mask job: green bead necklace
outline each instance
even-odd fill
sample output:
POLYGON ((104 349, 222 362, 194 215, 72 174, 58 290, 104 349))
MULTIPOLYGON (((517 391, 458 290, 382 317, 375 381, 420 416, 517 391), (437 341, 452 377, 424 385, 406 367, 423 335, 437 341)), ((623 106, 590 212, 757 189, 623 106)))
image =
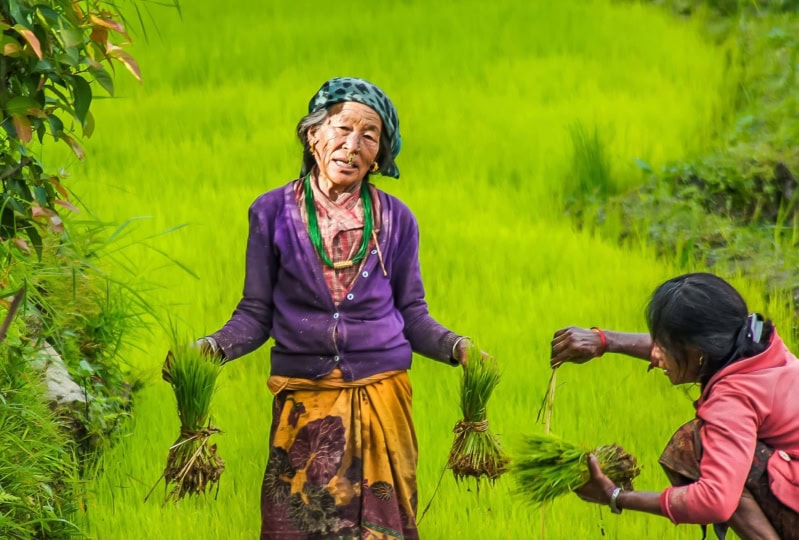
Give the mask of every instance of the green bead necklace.
POLYGON ((309 233, 310 239, 316 251, 324 263, 329 267, 337 270, 351 267, 363 260, 366 255, 373 228, 373 222, 371 197, 367 181, 362 181, 360 192, 364 215, 364 224, 362 240, 359 250, 352 259, 333 263, 327 254, 324 247, 317 217, 310 173, 304 178, 304 191, 309 233))

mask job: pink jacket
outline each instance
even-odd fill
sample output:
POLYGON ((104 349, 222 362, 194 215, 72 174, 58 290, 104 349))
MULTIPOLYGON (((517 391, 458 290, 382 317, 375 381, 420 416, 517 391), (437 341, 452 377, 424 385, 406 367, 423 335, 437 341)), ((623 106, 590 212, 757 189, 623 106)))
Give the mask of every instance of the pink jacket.
POLYGON ((701 478, 688 486, 667 488, 661 495, 660 504, 662 511, 675 523, 691 523, 706 524, 726 522, 737 508, 752 461, 757 439, 776 450, 767 465, 772 493, 787 506, 799 513, 799 362, 774 331, 769 348, 759 355, 734 363, 718 372, 707 384, 697 404, 697 417, 704 421, 701 433, 703 452, 700 466, 701 478))

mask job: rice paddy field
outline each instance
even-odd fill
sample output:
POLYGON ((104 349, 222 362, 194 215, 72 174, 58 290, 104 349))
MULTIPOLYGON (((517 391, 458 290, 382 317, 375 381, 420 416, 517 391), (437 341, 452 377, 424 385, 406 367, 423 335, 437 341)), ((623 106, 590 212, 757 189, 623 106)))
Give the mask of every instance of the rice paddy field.
MULTIPOLYGON (((311 96, 328 77, 363 76, 384 88, 399 110, 404 145, 398 160, 402 179, 379 178, 376 185, 404 199, 420 221, 422 270, 432 315, 457 332, 468 335, 497 357, 504 374, 487 411, 491 427, 512 457, 522 434, 544 430, 535 419, 549 379, 549 343, 554 331, 569 324, 645 331, 643 309, 652 288, 681 269, 653 257, 647 245, 625 246, 576 229, 564 211, 565 193, 573 183, 571 130, 576 124, 597 132, 606 146, 616 189, 630 189, 643 180, 635 158, 656 166, 707 150, 729 113, 735 74, 728 66, 735 49, 706 42, 697 21, 680 20, 657 8, 632 2, 570 0, 425 2, 416 0, 323 4, 306 0, 191 1, 176 9, 143 2, 148 40, 138 31, 132 51, 144 72, 141 86, 120 69, 116 97, 93 103, 97 126, 85 162, 75 163, 59 151, 45 157, 70 169, 70 187, 99 218, 114 223, 137 218, 120 244, 139 277, 148 284, 151 303, 198 337, 218 329, 232 313, 242 289, 248 206, 259 194, 293 179, 300 167, 300 147, 293 131, 311 96), (146 246, 158 248, 191 270, 195 277, 146 246)), ((214 437, 226 464, 218 495, 163 505, 163 485, 145 502, 145 496, 162 473, 168 449, 180 432, 174 396, 159 374, 168 346, 168 333, 156 324, 126 353, 132 367, 148 381, 137 397, 130 433, 105 456, 104 469, 88 487, 81 523, 94 539, 252 539, 258 536, 260 485, 266 462, 271 397, 265 383, 269 372, 268 346, 225 366, 213 404, 214 423, 225 432, 214 437)), ((446 474, 435 492, 453 440, 452 428, 459 417, 459 370, 417 356, 411 371, 419 446, 419 505, 422 510, 436 493, 419 527, 424 539, 581 538, 697 538, 698 527, 672 526, 666 519, 628 512, 618 517, 569 495, 539 510, 526 505, 509 476, 479 490, 446 474)), ((656 460, 671 432, 692 416, 691 393, 675 387, 640 361, 609 355, 588 364, 560 369, 551 429, 566 439, 588 445, 618 443, 638 458, 644 468, 636 488, 659 491, 667 482, 656 460)), ((775 299, 769 306, 757 285, 737 281, 752 306, 778 319, 785 316, 775 299)))

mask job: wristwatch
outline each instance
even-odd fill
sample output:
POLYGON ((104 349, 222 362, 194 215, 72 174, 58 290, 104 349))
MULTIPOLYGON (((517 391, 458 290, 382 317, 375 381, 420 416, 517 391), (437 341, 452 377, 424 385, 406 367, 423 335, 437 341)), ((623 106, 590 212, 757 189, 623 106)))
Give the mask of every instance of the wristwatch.
POLYGON ((617 514, 622 514, 622 509, 617 506, 617 500, 619 495, 622 491, 622 487, 615 487, 610 497, 609 505, 612 513, 617 514))

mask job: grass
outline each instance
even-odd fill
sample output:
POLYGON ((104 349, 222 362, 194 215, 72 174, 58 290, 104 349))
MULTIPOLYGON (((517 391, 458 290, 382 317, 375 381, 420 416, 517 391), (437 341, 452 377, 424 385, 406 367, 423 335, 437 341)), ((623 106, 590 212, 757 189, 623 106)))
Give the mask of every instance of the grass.
POLYGON ((61 430, 61 424, 46 404, 43 395, 44 389, 35 373, 26 362, 27 357, 20 354, 22 346, 12 335, 0 345, 0 457, 0 538, 28 538, 35 534, 37 538, 66 539, 79 532, 76 526, 68 521, 77 511, 77 494, 81 492, 75 448, 61 430))
MULTIPOLYGON (((617 247, 590 233, 575 231, 563 210, 572 155, 570 126, 580 123, 604 144, 617 190, 641 182, 636 157, 654 166, 702 152, 724 124, 728 91, 727 46, 706 44, 693 22, 678 20, 651 6, 594 1, 532 2, 461 2, 455 7, 412 0, 381 5, 357 1, 331 10, 309 1, 214 3, 198 0, 182 5, 182 19, 172 10, 150 7, 159 28, 132 50, 144 71, 144 86, 120 77, 118 99, 96 101, 97 126, 86 163, 74 163, 60 150, 45 157, 51 162, 70 166, 73 189, 107 221, 139 217, 136 233, 146 237, 183 224, 188 226, 151 242, 196 272, 199 280, 135 244, 129 255, 144 276, 164 287, 155 294, 172 316, 208 333, 224 323, 240 297, 249 205, 260 193, 293 179, 300 167, 300 149, 292 133, 312 94, 329 76, 358 75, 376 82, 394 99, 400 113, 404 145, 398 160, 402 180, 379 179, 378 185, 404 199, 420 221, 422 269, 432 314, 460 333, 474 336, 499 362, 504 376, 492 399, 492 430, 508 442, 531 429, 549 374, 549 340, 556 329, 569 324, 643 330, 643 308, 652 287, 678 271, 645 246, 617 247)), ((169 337, 155 331, 130 352, 131 361, 151 379, 137 398, 131 435, 105 456, 104 471, 90 487, 82 523, 94 538, 254 538, 258 532, 260 484, 266 462, 270 409, 267 347, 224 367, 215 399, 215 419, 226 431, 217 444, 227 463, 218 498, 190 498, 168 508, 144 499, 178 427, 169 386, 159 376, 169 337)), ((691 400, 638 362, 608 355, 598 361, 559 369, 558 403, 552 418, 553 430, 570 440, 618 441, 643 464, 637 488, 655 490, 666 484, 655 459, 675 428, 692 416, 691 400)), ((443 482, 420 531, 425 538, 524 538, 543 519, 512 494, 515 485, 503 478, 478 498, 448 476, 443 482)), ((452 442, 449 429, 457 420, 458 372, 418 357, 411 372, 419 448, 419 502, 429 501, 452 442)), ((547 535, 550 540, 598 536, 598 509, 568 496, 547 507, 547 535)), ((697 531, 655 517, 626 513, 603 523, 608 538, 693 538, 697 531)), ((780 321, 787 315, 778 297, 764 305, 760 286, 736 279, 750 303, 780 321)))
MULTIPOLYGON (((610 201, 609 206, 622 206, 625 217, 602 230, 605 237, 633 234, 645 236, 670 258, 675 252, 685 260, 694 260, 726 273, 741 272, 766 282, 770 288, 793 290, 795 298, 799 298, 799 260, 796 247, 799 240, 799 215, 796 204, 797 172, 799 168, 799 154, 795 142, 799 137, 799 80, 796 68, 799 55, 799 19, 796 2, 727 2, 736 13, 719 16, 710 10, 708 14, 707 34, 717 40, 735 39, 738 44, 733 64, 739 72, 735 93, 736 107, 708 153, 675 162, 656 172, 650 168, 649 180, 637 190, 621 194, 610 201)), ((672 9, 683 10, 693 4, 712 3, 718 11, 726 11, 720 3, 695 0, 675 2, 666 0, 672 9)), ((793 326, 794 335, 799 335, 799 327, 793 326)), ((597 208, 597 217, 606 212, 597 208)), ((794 301, 794 309, 799 313, 799 305, 794 301)))

